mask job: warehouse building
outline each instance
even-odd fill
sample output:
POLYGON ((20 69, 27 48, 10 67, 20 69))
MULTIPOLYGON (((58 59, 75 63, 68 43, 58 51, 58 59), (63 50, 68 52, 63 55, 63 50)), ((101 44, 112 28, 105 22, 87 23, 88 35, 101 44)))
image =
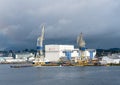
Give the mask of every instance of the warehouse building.
MULTIPOLYGON (((45 45, 45 59, 50 62, 57 62, 61 59, 66 60, 74 60, 79 58, 81 54, 82 53, 78 50, 80 49, 76 49, 75 50, 74 45, 45 45)), ((85 52, 85 56, 86 56, 90 59, 94 59, 96 54, 96 50, 94 49, 86 49, 85 52)))

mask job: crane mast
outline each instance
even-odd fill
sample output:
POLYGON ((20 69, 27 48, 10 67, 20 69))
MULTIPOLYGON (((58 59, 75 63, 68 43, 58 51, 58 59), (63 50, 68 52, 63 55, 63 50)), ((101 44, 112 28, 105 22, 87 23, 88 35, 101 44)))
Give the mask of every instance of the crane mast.
POLYGON ((43 25, 41 33, 41 36, 38 37, 37 42, 37 51, 39 55, 39 56, 43 55, 43 44, 44 36, 44 32, 45 28, 44 25, 43 25))
POLYGON ((77 41, 77 43, 79 47, 80 52, 79 53, 80 55, 81 53, 80 58, 82 61, 85 57, 85 44, 86 44, 83 38, 82 33, 78 36, 77 41))

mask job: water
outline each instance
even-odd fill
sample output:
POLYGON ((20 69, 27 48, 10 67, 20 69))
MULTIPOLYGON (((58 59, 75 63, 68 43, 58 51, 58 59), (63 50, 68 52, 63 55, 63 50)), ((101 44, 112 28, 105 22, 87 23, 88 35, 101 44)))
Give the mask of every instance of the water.
POLYGON ((0 65, 0 85, 120 85, 120 67, 115 66, 107 67, 102 66, 96 67, 98 66, 88 67, 38 67, 40 68, 35 67, 19 68, 10 68, 10 65, 0 65))

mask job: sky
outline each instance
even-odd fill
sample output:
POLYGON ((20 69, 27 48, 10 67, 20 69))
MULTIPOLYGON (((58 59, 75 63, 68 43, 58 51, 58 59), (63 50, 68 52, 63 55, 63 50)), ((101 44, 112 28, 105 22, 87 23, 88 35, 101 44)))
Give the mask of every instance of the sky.
POLYGON ((86 47, 89 48, 106 48, 104 49, 113 48, 119 48, 120 46, 120 0, 0 0, 0 50, 9 49, 19 49, 19 50, 28 48, 29 49, 35 49, 36 47, 36 42, 37 38, 41 33, 42 24, 43 25, 45 25, 45 35, 44 44, 75 44, 76 46, 76 39, 78 35, 82 32, 85 40, 86 42, 86 47))

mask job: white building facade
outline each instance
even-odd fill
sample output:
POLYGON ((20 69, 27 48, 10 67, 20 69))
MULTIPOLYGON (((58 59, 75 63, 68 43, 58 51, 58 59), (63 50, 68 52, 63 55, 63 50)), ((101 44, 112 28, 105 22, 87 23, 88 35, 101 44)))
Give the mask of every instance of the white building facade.
POLYGON ((69 58, 72 56, 72 51, 74 50, 74 46, 72 45, 45 45, 45 57, 48 61, 52 62, 51 61, 55 62, 54 61, 56 62, 60 60, 59 59, 62 57, 65 57, 66 56, 66 52, 68 52, 69 58))
MULTIPOLYGON (((50 62, 57 62, 61 59, 59 58, 65 58, 69 60, 73 59, 78 58, 80 57, 80 53, 79 49, 75 49, 74 46, 75 45, 45 45, 45 59, 50 62)), ((85 51, 85 56, 89 57, 89 59, 92 58, 93 59, 94 58, 96 54, 96 50, 94 49, 89 49, 85 51)))
POLYGON ((118 57, 119 58, 114 58, 114 56, 104 56, 102 59, 101 63, 103 64, 120 64, 120 58, 118 57), (103 63, 103 62, 104 62, 105 63, 103 63))
POLYGON ((22 59, 27 61, 29 58, 34 58, 34 54, 30 53, 16 53, 15 55, 15 59, 22 59))

